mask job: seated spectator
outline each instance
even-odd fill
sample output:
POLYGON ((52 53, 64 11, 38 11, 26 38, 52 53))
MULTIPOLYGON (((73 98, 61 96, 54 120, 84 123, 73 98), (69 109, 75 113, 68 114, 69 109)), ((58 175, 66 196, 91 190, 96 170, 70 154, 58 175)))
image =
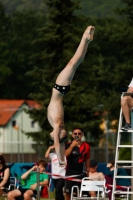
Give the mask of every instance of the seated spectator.
POLYGON ((38 168, 39 168, 40 176, 40 181, 39 185, 42 186, 48 185, 48 175, 42 172, 46 171, 45 170, 47 165, 47 162, 43 160, 40 160, 37 164, 37 165, 32 167, 31 169, 24 173, 21 177, 22 180, 27 180, 26 183, 27 183, 26 185, 14 190, 9 192, 7 196, 9 200, 16 200, 14 199, 18 197, 22 197, 26 200, 32 199, 31 198, 32 196, 37 194, 37 180, 36 182, 37 178, 36 171, 34 171, 38 168))
MULTIPOLYGON (((104 179, 105 178, 103 173, 101 172, 97 172, 97 170, 98 166, 97 161, 96 161, 93 159, 91 159, 90 162, 89 174, 89 178, 96 179, 104 179)), ((90 193, 89 191, 90 196, 92 197, 96 197, 96 192, 95 191, 91 191, 90 193)))
POLYGON ((7 193, 9 187, 10 181, 10 172, 9 168, 6 164, 6 162, 3 155, 0 153, 0 195, 5 194, 3 193, 7 193))
MULTIPOLYGON (((106 184, 110 184, 113 185, 113 180, 114 170, 114 166, 115 162, 114 161, 109 163, 108 163, 106 167, 105 174, 106 184)), ((120 178, 116 179, 116 185, 121 186, 130 186, 131 184, 130 179, 128 178, 120 178)), ((125 169, 121 168, 118 168, 117 172, 117 176, 128 176, 128 175, 125 169)), ((112 192, 112 187, 109 187, 110 192, 108 194, 109 200, 111 200, 112 192)), ((123 191, 127 190, 126 188, 122 188, 117 190, 121 190, 123 191)))

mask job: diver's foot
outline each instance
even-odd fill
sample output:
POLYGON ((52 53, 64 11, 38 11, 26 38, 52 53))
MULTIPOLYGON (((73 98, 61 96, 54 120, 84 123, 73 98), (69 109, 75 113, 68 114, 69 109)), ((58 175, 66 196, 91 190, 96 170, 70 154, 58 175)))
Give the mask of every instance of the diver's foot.
POLYGON ((94 40, 93 39, 95 28, 94 26, 91 26, 87 27, 87 28, 84 33, 83 37, 88 41, 90 42, 94 40))

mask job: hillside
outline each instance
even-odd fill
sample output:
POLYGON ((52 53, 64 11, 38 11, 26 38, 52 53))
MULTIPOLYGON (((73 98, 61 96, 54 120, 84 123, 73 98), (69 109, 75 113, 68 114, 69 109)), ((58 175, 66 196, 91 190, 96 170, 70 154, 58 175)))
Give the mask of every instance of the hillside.
MULTIPOLYGON (((108 17, 113 17, 113 16, 117 17, 113 11, 116 7, 122 7, 124 3, 119 0, 98 0, 90 0, 92 1, 86 0, 80 0, 82 9, 77 13, 82 14, 84 14, 89 17, 103 18, 108 17)), ((46 7, 42 0, 36 0, 38 1, 30 0, 9 0, 0 0, 1 3, 5 6, 6 12, 7 14, 11 14, 15 11, 23 11, 32 9, 38 12, 42 10, 44 12, 46 12, 46 7)))

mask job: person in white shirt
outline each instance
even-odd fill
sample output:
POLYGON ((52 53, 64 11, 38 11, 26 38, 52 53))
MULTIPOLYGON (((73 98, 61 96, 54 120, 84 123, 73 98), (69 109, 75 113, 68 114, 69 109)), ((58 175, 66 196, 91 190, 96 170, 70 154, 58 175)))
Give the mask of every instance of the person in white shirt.
MULTIPOLYGON (((65 176, 66 171, 65 167, 66 168, 64 165, 60 165, 58 159, 57 155, 55 151, 55 145, 51 146, 47 149, 47 150, 45 154, 45 158, 50 158, 51 162, 51 168, 52 174, 55 174, 61 176, 65 176), (50 151, 53 150, 53 152, 50 151)), ((55 200, 64 200, 65 198, 64 199, 63 189, 65 181, 64 179, 57 176, 52 175, 53 182, 56 190, 55 195, 55 200)))
POLYGON ((124 118, 125 118, 125 124, 122 128, 123 131, 127 131, 131 129, 131 125, 130 114, 130 110, 133 106, 133 79, 132 79, 128 87, 127 93, 125 93, 121 100, 121 106, 124 118))

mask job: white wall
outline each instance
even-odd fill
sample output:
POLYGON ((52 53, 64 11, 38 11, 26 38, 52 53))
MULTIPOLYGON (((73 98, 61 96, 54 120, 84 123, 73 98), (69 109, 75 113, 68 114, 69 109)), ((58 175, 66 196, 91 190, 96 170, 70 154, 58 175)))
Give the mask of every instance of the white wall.
MULTIPOLYGON (((32 144, 36 142, 33 142, 32 138, 28 138, 23 132, 36 132, 40 130, 38 123, 33 124, 36 126, 32 127, 31 124, 32 120, 33 121, 29 116, 24 110, 24 108, 27 108, 28 110, 28 106, 26 104, 22 106, 11 119, 6 126, 7 127, 0 128, 0 152, 7 153, 33 153, 35 152, 33 148, 32 149, 32 144), (18 129, 16 129, 13 127, 12 126, 12 121, 15 120, 17 125, 18 129)), ((10 110, 12 116, 12 110, 10 110)))

